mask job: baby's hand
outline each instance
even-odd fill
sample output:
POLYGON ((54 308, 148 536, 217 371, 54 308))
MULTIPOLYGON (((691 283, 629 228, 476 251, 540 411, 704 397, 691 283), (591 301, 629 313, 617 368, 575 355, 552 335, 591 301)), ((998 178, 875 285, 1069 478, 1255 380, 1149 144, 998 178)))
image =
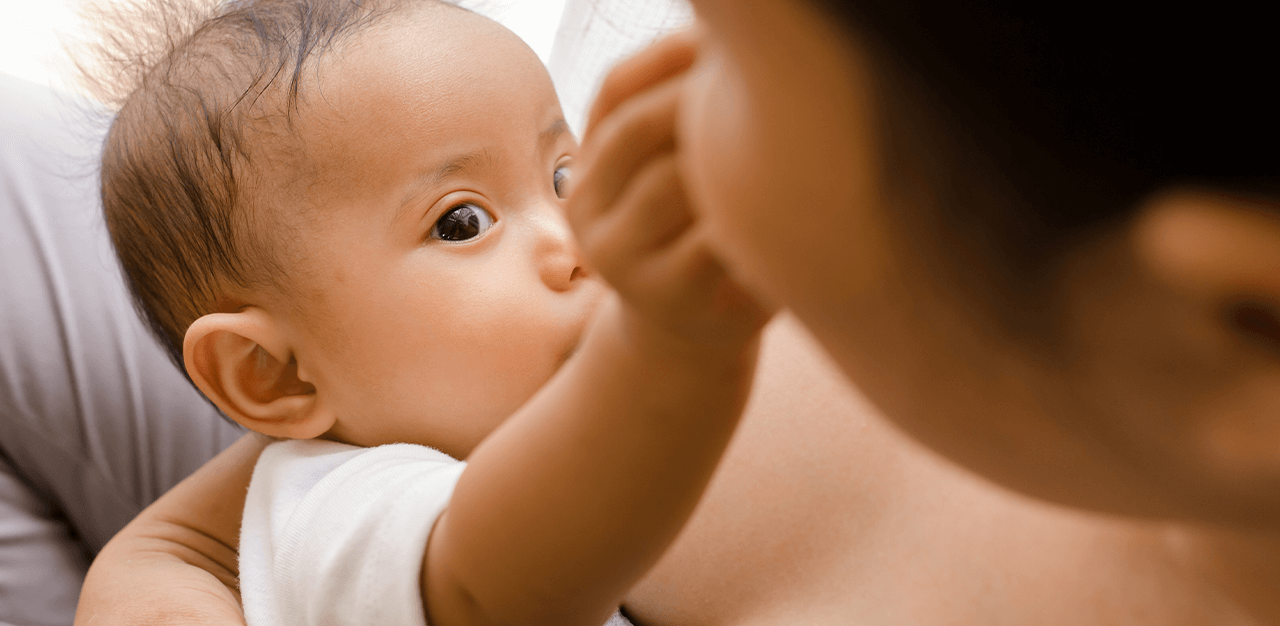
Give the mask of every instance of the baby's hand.
POLYGON ((687 340, 706 345, 738 345, 755 337, 771 314, 733 280, 706 246, 705 235, 690 207, 678 169, 674 130, 682 80, 694 56, 690 35, 680 33, 617 67, 605 82, 593 108, 568 202, 568 216, 590 265, 602 274, 634 311, 657 326, 687 340))

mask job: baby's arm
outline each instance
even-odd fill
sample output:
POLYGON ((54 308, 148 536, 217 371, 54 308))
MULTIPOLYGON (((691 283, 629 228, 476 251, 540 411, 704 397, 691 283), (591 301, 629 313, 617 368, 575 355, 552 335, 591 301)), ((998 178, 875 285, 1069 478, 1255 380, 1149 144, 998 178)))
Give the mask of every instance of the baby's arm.
POLYGON ((674 114, 674 92, 670 85, 651 94, 655 113, 643 134, 632 128, 614 128, 609 140, 594 144, 590 134, 582 156, 592 168, 570 198, 571 219, 592 264, 618 291, 621 297, 606 303, 577 354, 547 386, 473 453, 448 507, 433 530, 424 563, 423 591, 429 622, 434 625, 511 623, 599 626, 672 541, 692 511, 735 427, 751 385, 758 333, 769 316, 738 290, 705 250, 675 173, 670 135, 674 114), (621 132, 631 136, 625 155, 610 148, 621 132))

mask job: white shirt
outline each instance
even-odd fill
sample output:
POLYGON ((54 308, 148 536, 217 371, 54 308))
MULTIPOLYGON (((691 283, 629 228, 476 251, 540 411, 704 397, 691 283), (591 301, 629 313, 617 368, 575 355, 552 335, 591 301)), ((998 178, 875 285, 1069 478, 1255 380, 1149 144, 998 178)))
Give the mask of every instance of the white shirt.
POLYGON ((465 464, 429 447, 401 444, 364 448, 321 440, 292 440, 269 445, 255 467, 246 502, 240 541, 240 581, 246 619, 250 626, 342 626, 346 625, 419 626, 426 624, 419 582, 428 537, 436 519, 444 510, 465 464))
MULTIPOLYGON (((295 440, 273 443, 264 450, 255 468, 246 502, 240 540, 240 585, 248 626, 426 626, 419 584, 423 557, 431 529, 446 506, 466 464, 436 450, 412 444, 396 444, 367 448, 320 440, 295 440)), ((619 612, 605 626, 631 626, 619 612)))

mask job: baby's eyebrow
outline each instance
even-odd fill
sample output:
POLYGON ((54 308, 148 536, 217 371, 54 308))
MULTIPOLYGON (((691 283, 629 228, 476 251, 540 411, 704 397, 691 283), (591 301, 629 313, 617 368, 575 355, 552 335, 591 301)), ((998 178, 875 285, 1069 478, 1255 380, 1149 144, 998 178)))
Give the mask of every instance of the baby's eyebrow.
POLYGON ((403 214, 409 207, 414 199, 426 189, 432 187, 457 174, 478 169, 492 168, 497 159, 494 153, 487 147, 476 151, 453 156, 446 160, 432 172, 430 171, 417 178, 401 199, 399 208, 393 217, 392 223, 398 221, 403 214))
POLYGON ((539 146, 545 148, 554 143, 564 134, 570 131, 569 125, 563 118, 559 118, 539 134, 539 146))
MULTIPOLYGON (((400 219, 416 197, 426 189, 439 184, 451 177, 464 172, 494 167, 498 157, 488 148, 483 148, 478 150, 450 157, 432 172, 429 172, 418 178, 401 199, 400 206, 391 220, 393 224, 400 219)), ((559 118, 538 134, 538 147, 544 150, 552 146, 566 133, 572 132, 564 118, 559 118)))
POLYGON ((473 152, 451 157, 442 164, 431 178, 431 185, 437 184, 459 173, 480 169, 492 168, 497 159, 491 150, 485 148, 473 152))

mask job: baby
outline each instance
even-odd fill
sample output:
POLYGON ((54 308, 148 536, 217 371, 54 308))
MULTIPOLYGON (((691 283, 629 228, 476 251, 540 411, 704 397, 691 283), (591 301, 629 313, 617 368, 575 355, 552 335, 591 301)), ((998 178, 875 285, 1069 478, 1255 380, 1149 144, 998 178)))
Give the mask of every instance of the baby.
POLYGON ((585 258, 568 227, 563 204, 576 147, 544 67, 516 36, 481 16, 434 1, 260 0, 229 3, 150 63, 111 127, 103 158, 103 200, 111 235, 140 309, 197 387, 232 420, 275 439, 254 470, 241 532, 241 588, 248 624, 601 624, 673 539, 691 512, 733 431, 750 386, 757 338, 768 315, 729 280, 706 252, 669 161, 646 166, 629 185, 573 207, 585 258), (607 292, 596 271, 618 292, 607 292))

